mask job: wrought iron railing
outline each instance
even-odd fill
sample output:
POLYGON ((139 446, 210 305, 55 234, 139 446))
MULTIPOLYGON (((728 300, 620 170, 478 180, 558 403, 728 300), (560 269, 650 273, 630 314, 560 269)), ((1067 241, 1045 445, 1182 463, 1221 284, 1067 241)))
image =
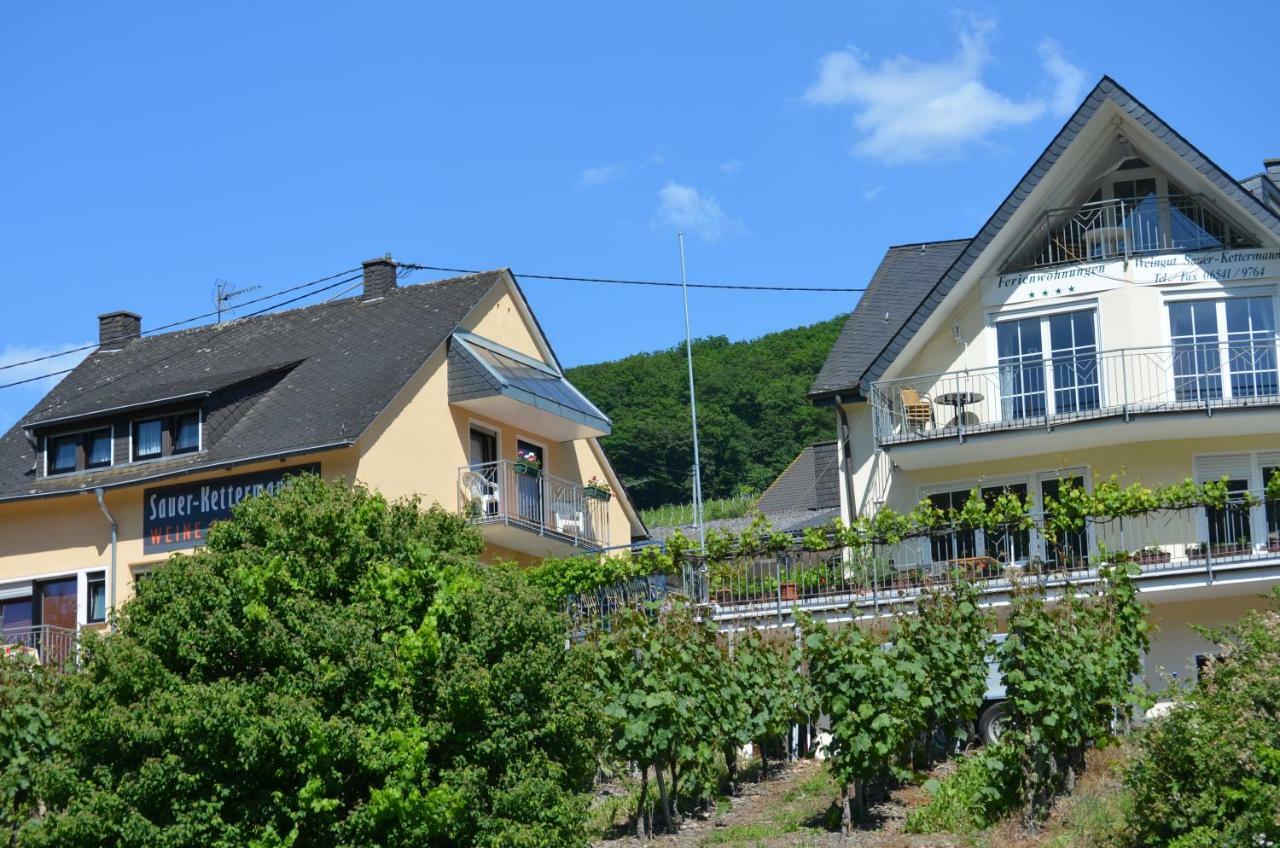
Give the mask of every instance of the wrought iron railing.
MULTIPOLYGON (((1097 578, 1100 567, 1121 563, 1137 566, 1142 579, 1163 575, 1187 575, 1190 579, 1209 581, 1229 569, 1280 565, 1280 504, 1254 492, 1252 503, 1236 499, 1222 508, 1194 507, 1156 511, 1145 516, 1089 521, 1082 529, 1051 540, 1040 530, 1010 527, 997 531, 952 527, 894 544, 819 551, 794 550, 711 563, 695 557, 684 565, 684 592, 696 603, 708 605, 713 619, 744 617, 790 619, 795 610, 828 610, 846 607, 873 608, 911 600, 928 587, 944 586, 961 575, 976 581, 984 592, 1006 592, 1016 584, 1084 582, 1097 578)), ((1032 514, 1035 527, 1044 527, 1042 514, 1032 514)))
POLYGON ((591 496, 581 484, 508 460, 461 467, 458 472, 458 504, 460 512, 476 525, 501 524, 518 527, 541 535, 550 536, 586 549, 600 549, 608 545, 608 501, 591 496))
POLYGON ((1181 344, 1059 355, 1013 358, 994 366, 898 378, 873 383, 870 393, 875 439, 881 445, 969 435, 986 431, 1051 427, 1073 421, 1151 413, 1250 406, 1280 405, 1280 377, 1276 339, 1181 344))
POLYGON ((73 670, 78 660, 78 635, 75 630, 51 625, 37 625, 20 628, 0 630, 0 641, 5 656, 26 655, 43 665, 59 671, 73 670))
POLYGON ((1138 199, 1105 200, 1046 212, 1025 238, 1004 268, 1006 272, 1065 264, 1113 260, 1158 253, 1257 246, 1251 236, 1233 227, 1213 210, 1202 194, 1153 195, 1138 199))

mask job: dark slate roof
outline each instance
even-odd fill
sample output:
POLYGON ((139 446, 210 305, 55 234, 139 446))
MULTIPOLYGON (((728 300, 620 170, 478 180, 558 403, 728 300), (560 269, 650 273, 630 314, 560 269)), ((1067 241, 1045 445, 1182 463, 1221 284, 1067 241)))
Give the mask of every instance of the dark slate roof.
POLYGON ((785 470, 778 476, 757 501, 757 509, 767 516, 808 510, 825 509, 839 506, 836 441, 829 441, 804 448, 785 470))
POLYGON ((1222 169, 1111 78, 1104 76, 954 263, 935 284, 869 365, 861 378, 864 383, 878 379, 933 312, 964 275, 1101 107, 1109 101, 1164 143, 1177 155, 1248 212, 1267 230, 1280 237, 1280 216, 1271 210, 1222 169))
POLYGON ((968 239, 895 246, 888 250, 841 332, 810 390, 810 397, 818 398, 846 391, 856 393, 859 382, 867 368, 969 243, 968 239))
POLYGON ((502 270, 394 289, 383 298, 363 300, 359 297, 132 340, 121 350, 91 354, 0 440, 0 499, 31 497, 126 483, 234 462, 351 445, 435 350, 449 338, 460 322, 505 275, 502 270), (140 403, 160 403, 175 396, 211 393, 239 411, 202 452, 151 463, 118 466, 105 470, 43 479, 32 472, 34 453, 22 430, 46 421, 80 417, 140 403), (250 386, 240 393, 232 385, 250 386))

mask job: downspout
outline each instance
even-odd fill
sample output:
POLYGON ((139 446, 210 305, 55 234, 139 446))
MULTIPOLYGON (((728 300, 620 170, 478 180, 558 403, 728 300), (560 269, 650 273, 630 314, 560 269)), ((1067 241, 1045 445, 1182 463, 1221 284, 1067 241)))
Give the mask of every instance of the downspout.
POLYGON ((98 504, 102 512, 111 526, 111 555, 108 582, 108 618, 110 630, 114 631, 115 627, 114 612, 116 608, 117 553, 118 531, 118 523, 105 504, 103 488, 99 487, 95 489, 98 504))
POLYGON ((837 394, 835 400, 840 423, 839 448, 845 467, 841 473, 841 482, 849 509, 850 521, 857 517, 857 506, 852 485, 852 477, 853 469, 850 430, 848 419, 841 396, 837 394))

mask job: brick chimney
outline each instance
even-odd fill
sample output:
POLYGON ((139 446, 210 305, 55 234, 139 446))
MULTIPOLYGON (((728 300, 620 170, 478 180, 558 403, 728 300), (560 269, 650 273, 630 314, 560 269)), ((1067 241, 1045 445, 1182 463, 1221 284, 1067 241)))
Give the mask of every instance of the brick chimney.
POLYGON ((368 300, 383 297, 397 288, 397 264, 388 253, 385 257, 366 261, 362 263, 363 269, 363 299, 368 300))
POLYGON ((117 350, 123 348, 130 340, 141 337, 141 315, 128 311, 116 311, 99 315, 99 350, 117 350))

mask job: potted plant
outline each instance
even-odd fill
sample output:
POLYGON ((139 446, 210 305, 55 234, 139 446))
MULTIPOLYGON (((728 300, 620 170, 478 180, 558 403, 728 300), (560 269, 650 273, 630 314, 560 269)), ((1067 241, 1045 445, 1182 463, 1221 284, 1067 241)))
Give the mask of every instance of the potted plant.
POLYGON ((1140 565, 1161 564, 1170 562, 1171 556, 1169 552, 1163 550, 1158 546, 1146 546, 1132 554, 1133 561, 1140 565))
POLYGON ((1202 543, 1194 543, 1186 546, 1185 552, 1188 559, 1205 559, 1205 545, 1202 543))
POLYGON ((542 467, 541 461, 535 452, 531 451, 517 451, 514 466, 516 473, 522 474, 533 477, 539 476, 542 467))
POLYGON ((794 601, 798 599, 798 588, 796 582, 782 582, 779 587, 781 601, 794 601))
POLYGON ((588 498, 608 502, 611 498, 611 488, 608 482, 604 481, 594 475, 587 482, 584 487, 584 495, 588 498))

